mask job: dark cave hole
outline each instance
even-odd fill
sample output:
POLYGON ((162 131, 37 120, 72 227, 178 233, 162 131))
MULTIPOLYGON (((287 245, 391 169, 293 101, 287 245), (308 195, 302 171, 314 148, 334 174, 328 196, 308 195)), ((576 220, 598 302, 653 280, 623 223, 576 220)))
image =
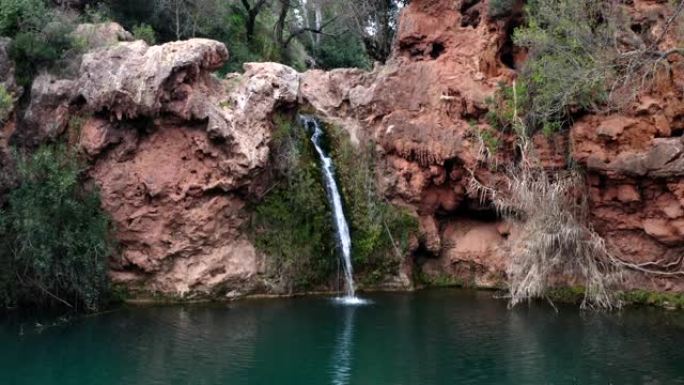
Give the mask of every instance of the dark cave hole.
POLYGON ((445 52, 445 48, 442 42, 436 42, 434 44, 433 42, 430 52, 430 56, 433 60, 438 58, 439 57, 445 52))
POLYGON ((515 70, 517 66, 515 56, 515 46, 512 37, 516 28, 518 27, 519 23, 512 20, 506 27, 506 37, 499 51, 499 58, 502 64, 511 69, 515 70))

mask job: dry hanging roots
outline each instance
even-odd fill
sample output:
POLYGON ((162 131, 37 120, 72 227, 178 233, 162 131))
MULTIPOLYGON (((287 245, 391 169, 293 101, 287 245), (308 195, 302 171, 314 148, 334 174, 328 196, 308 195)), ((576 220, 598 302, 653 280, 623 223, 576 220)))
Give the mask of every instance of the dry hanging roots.
POLYGON ((585 292, 582 307, 611 309, 620 306, 620 302, 609 288, 621 277, 618 264, 607 248, 604 241, 587 223, 587 202, 577 195, 577 186, 582 186, 580 174, 571 171, 549 175, 542 168, 523 163, 507 173, 507 185, 503 192, 483 185, 475 177, 471 177, 470 188, 478 193, 483 203, 491 202, 501 216, 518 224, 519 234, 512 239, 511 258, 508 270, 510 306, 514 306, 519 303, 534 298, 546 298, 548 290, 559 278, 581 279, 585 292))

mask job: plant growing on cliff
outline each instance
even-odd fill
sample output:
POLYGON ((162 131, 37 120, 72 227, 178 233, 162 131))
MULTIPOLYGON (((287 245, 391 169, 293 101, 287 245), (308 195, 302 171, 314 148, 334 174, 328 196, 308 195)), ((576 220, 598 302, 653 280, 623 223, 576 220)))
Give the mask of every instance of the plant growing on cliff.
POLYGON ((512 240, 509 265, 507 270, 511 307, 532 298, 546 298, 547 294, 560 279, 580 279, 585 289, 582 307, 612 308, 620 305, 610 287, 619 276, 619 270, 603 239, 587 223, 586 203, 577 193, 577 186, 582 185, 580 175, 573 171, 551 175, 536 167, 518 166, 507 174, 507 186, 503 191, 487 188, 472 179, 471 188, 480 192, 483 199, 491 202, 502 216, 518 224, 520 233, 512 240))
POLYGON ((144 23, 140 23, 142 24, 135 25, 132 30, 133 35, 136 40, 141 40, 145 41, 149 45, 155 45, 157 40, 156 37, 156 33, 154 29, 149 25, 144 23))
POLYGON ((325 282, 332 273, 336 265, 334 240, 332 236, 332 224, 315 156, 304 130, 300 128, 289 117, 277 117, 271 152, 275 183, 262 201, 255 205, 251 228, 256 247, 269 257, 269 270, 275 289, 289 292, 308 289, 325 282))
MULTIPOLYGON (((270 257, 271 274, 275 285, 282 290, 290 291, 307 289, 327 283, 333 276, 339 260, 333 233, 332 220, 325 193, 317 157, 306 131, 286 117, 276 118, 276 130, 273 140, 272 150, 275 184, 261 202, 255 204, 252 225, 252 232, 257 248, 270 257)), ((417 228, 416 220, 407 213, 383 201, 376 187, 373 148, 355 148, 344 131, 333 126, 327 126, 327 141, 331 151, 345 204, 345 213, 349 222, 352 240, 352 256, 356 272, 363 283, 373 284, 397 273, 401 259, 407 253, 409 237, 417 228)))
MULTIPOLYGON (((516 45, 527 50, 528 57, 517 79, 519 115, 532 133, 538 129, 550 134, 570 124, 573 117, 583 113, 622 108, 630 103, 639 92, 648 88, 651 80, 662 69, 669 71, 669 57, 684 54, 684 49, 676 48, 665 51, 659 51, 659 45, 679 21, 684 5, 680 2, 673 5, 672 12, 666 20, 650 33, 638 33, 639 28, 652 28, 647 24, 642 26, 641 21, 632 21, 624 5, 598 0, 563 1, 549 0, 529 0, 526 7, 526 23, 515 30, 513 40, 516 45)), ((504 126, 510 121, 511 87, 503 86, 490 103, 490 119, 498 126, 504 126)))
POLYGON ((43 0, 0 0, 0 35, 14 38, 10 47, 10 54, 16 65, 16 74, 18 82, 23 85, 29 85, 35 75, 42 69, 52 69, 62 72, 74 69, 74 57, 78 55, 79 48, 77 42, 71 34, 77 24, 75 15, 56 9, 49 8, 43 0))
MULTIPOLYGON (((594 109, 607 100, 606 84, 615 68, 609 64, 613 59, 614 53, 612 44, 616 21, 611 9, 604 1, 598 0, 565 1, 561 2, 552 0, 535 0, 529 2, 526 8, 527 24, 515 30, 513 39, 515 44, 528 50, 529 56, 518 79, 518 86, 525 92, 517 92, 520 97, 518 106, 526 124, 533 130, 545 127, 560 127, 575 113, 594 109)), ((510 97, 510 92, 505 92, 503 98, 510 97)))
POLYGON ((8 206, 0 224, 0 239, 2 246, 0 253, 0 301, 7 306, 30 304, 35 305, 62 305, 75 310, 96 310, 104 299, 107 289, 107 258, 114 252, 108 216, 101 210, 98 192, 85 190, 79 183, 80 169, 75 154, 62 145, 42 146, 32 155, 17 155, 19 186, 10 192, 8 206))
POLYGON ((410 235, 417 232, 418 226, 416 219, 406 211, 383 200, 377 186, 377 163, 374 144, 371 140, 366 146, 357 147, 352 144, 348 133, 333 125, 327 125, 327 132, 330 138, 332 153, 345 202, 346 214, 350 223, 352 242, 352 256, 356 270, 361 280, 371 284, 376 283, 385 278, 396 275, 401 261, 408 251, 410 235))

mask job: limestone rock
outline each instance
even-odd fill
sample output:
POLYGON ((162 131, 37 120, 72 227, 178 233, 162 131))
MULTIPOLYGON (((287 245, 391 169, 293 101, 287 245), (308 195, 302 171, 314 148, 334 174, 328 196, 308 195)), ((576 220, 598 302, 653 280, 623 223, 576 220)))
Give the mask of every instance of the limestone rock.
POLYGON ((26 145, 35 146, 46 141, 55 139, 65 131, 70 119, 70 113, 69 108, 76 94, 76 83, 72 80, 56 78, 48 74, 41 74, 34 81, 31 88, 31 102, 25 112, 19 128, 14 135, 14 140, 26 145))
MULTIPOLYGON (((192 39, 185 41, 173 42, 158 46, 149 47, 144 41, 125 42, 92 51, 84 55, 80 71, 79 92, 93 112, 99 112, 106 109, 119 119, 143 116, 155 116, 166 109, 182 114, 185 113, 188 118, 193 117, 194 100, 191 99, 193 86, 210 87, 209 72, 218 69, 228 57, 228 51, 222 43, 205 39, 192 39), (191 105, 177 106, 179 100, 187 102, 191 105)), ((205 118, 199 115, 198 119, 205 118)))

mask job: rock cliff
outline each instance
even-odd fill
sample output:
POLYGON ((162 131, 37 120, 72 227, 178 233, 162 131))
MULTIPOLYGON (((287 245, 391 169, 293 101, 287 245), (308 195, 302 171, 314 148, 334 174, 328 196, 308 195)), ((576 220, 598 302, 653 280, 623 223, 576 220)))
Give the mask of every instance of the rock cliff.
MULTIPOLYGON (((470 177, 495 185, 500 177, 495 169, 482 165, 482 149, 473 132, 486 126, 487 99, 501 82, 511 82, 526 54, 513 46, 510 35, 517 22, 515 16, 494 20, 487 16, 487 1, 415 0, 402 13, 391 60, 369 72, 352 69, 298 72, 276 63, 249 63, 242 75, 233 74, 221 79, 211 73, 228 59, 228 51, 222 43, 198 38, 151 47, 140 41, 125 41, 96 48, 84 56, 78 79, 65 80, 43 75, 32 84, 31 101, 17 129, 5 130, 26 143, 38 143, 75 132, 75 140, 90 161, 89 177, 100 188, 105 209, 113 216, 122 256, 112 263, 112 279, 133 289, 171 294, 230 296, 265 289, 260 278, 268 259, 258 253, 243 229, 249 217, 248 200, 257 199, 266 187, 263 172, 268 166, 273 114, 303 106, 347 130, 355 144, 373 141, 380 156, 378 175, 382 192, 393 204, 409 208, 419 218, 420 232, 413 252, 405 262, 428 279, 459 281, 481 286, 498 286, 504 281, 509 244, 517 229, 504 221, 467 186, 470 177)), ((653 276, 638 271, 643 268, 672 273, 681 267, 684 242, 684 124, 683 75, 679 60, 673 58, 673 69, 621 113, 581 116, 565 135, 533 138, 538 153, 548 168, 563 167, 569 158, 586 168, 592 225, 635 267, 626 274, 625 287, 684 291, 684 279, 674 274, 653 276)), ((666 17, 657 1, 634 0, 635 9, 648 8, 660 22, 666 17)), ((115 41, 130 39, 112 26, 98 29, 116 34, 115 41)), ((513 162, 514 153, 496 154, 499 163, 513 162)), ((650 23, 646 33, 657 33, 659 22, 650 23)), ((0 157, 5 146, 0 136, 0 157)))

